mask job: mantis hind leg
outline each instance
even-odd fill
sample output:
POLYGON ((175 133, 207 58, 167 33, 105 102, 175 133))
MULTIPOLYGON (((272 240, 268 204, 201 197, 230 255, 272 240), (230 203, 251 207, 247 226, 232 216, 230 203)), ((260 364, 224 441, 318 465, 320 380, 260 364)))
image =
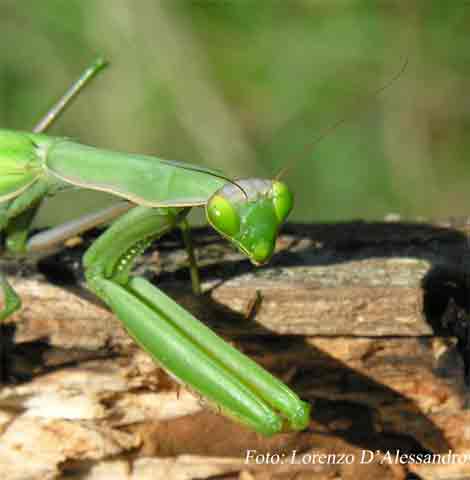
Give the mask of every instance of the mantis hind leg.
POLYGON ((174 376, 206 398, 223 412, 265 435, 271 435, 285 429, 302 430, 309 424, 309 405, 302 401, 284 384, 224 341, 166 295, 143 278, 130 276, 133 260, 154 240, 173 228, 177 227, 185 217, 188 209, 151 209, 137 206, 118 220, 95 242, 85 254, 84 263, 88 285, 116 314, 132 337, 159 363, 174 376))

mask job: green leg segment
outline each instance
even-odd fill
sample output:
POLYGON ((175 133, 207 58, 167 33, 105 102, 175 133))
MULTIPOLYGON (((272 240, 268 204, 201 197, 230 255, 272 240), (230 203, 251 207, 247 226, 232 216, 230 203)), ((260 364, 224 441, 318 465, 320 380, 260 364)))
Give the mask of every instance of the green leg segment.
POLYGON ((255 363, 225 342, 157 288, 142 278, 129 276, 133 261, 152 241, 179 225, 187 213, 187 209, 152 209, 137 207, 116 221, 90 248, 84 258, 87 281, 90 288, 111 307, 134 339, 158 362, 173 375, 219 407, 225 414, 238 420, 265 435, 276 434, 285 428, 303 430, 309 423, 309 405, 301 400, 285 385, 255 363))
POLYGON ((11 220, 5 230, 6 235, 5 242, 6 250, 14 254, 19 254, 26 253, 26 247, 31 225, 36 215, 39 205, 40 204, 30 207, 30 209, 26 210, 11 220))
POLYGON ((6 368, 6 355, 4 335, 4 320, 14 313, 17 310, 21 307, 21 301, 19 297, 0 271, 0 287, 2 291, 3 300, 3 304, 0 310, 0 384, 7 378, 6 368))
POLYGON ((46 181, 38 180, 25 192, 13 200, 3 203, 0 209, 0 230, 5 230, 5 246, 7 251, 14 254, 22 253, 26 253, 26 246, 30 229, 42 200, 46 194, 48 189, 48 185, 46 181))
MULTIPOLYGON (((7 251, 14 254, 25 253, 28 234, 38 208, 40 201, 44 196, 47 191, 47 183, 40 180, 24 193, 15 199, 0 204, 0 232, 5 231, 5 246, 7 251)), ((10 315, 20 308, 21 304, 20 299, 1 272, 0 273, 0 286, 3 296, 3 306, 0 311, 0 324, 10 315)))
POLYGON ((2 273, 0 271, 0 287, 2 291, 3 301, 3 306, 0 311, 0 324, 7 318, 11 315, 21 307, 21 301, 19 297, 2 273))
POLYGON ((184 218, 179 226, 182 233, 183 239, 188 256, 189 268, 190 274, 193 293, 196 295, 201 295, 201 288, 199 272, 193 244, 191 236, 190 227, 188 222, 186 218, 184 218))
POLYGON ((13 201, 9 200, 2 203, 0 203, 0 232, 4 230, 8 224, 9 217, 8 212, 9 208, 13 201))
MULTIPOLYGON (((0 205, 0 231, 5 232, 4 242, 6 250, 12 253, 24 253, 26 249, 26 245, 28 234, 41 200, 47 192, 47 182, 39 180, 25 192, 18 197, 12 200, 4 202, 0 205)), ((5 361, 4 326, 2 322, 21 307, 21 300, 2 273, 0 271, 0 287, 3 299, 2 305, 0 308, 0 382, 5 378, 5 361)))

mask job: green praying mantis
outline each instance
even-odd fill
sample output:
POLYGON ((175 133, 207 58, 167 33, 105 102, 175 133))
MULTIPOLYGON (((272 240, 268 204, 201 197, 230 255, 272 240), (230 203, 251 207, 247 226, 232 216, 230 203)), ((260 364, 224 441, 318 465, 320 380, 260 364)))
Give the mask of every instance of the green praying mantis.
MULTIPOLYGON (((6 253, 17 255, 46 251, 72 237, 100 224, 112 223, 87 251, 83 260, 87 285, 116 315, 136 342, 173 376, 215 405, 221 412, 266 436, 289 430, 304 430, 309 424, 310 406, 279 380, 219 337, 156 287, 143 278, 131 276, 133 262, 150 244, 172 229, 180 227, 188 250, 193 288, 198 293, 199 281, 186 218, 191 207, 204 207, 208 223, 257 265, 266 263, 273 253, 278 232, 293 206, 293 195, 285 184, 278 180, 247 179, 234 181, 214 170, 193 165, 163 160, 155 157, 106 151, 83 145, 66 138, 49 136, 44 133, 77 94, 106 64, 100 59, 85 71, 31 133, 0 129, 0 228, 3 232, 6 253), (29 232, 40 203, 45 197, 69 188, 78 188, 108 192, 123 199, 113 206, 32 236, 29 232)), ((20 299, 5 277, 0 272, 0 283, 4 301, 0 316, 0 323, 21 307, 20 299)))
MULTIPOLYGON (((309 427, 310 406, 283 383, 223 340, 160 290, 143 278, 130 275, 134 260, 153 242, 172 229, 180 228, 188 253, 193 291, 200 293, 200 282, 186 218, 191 207, 204 207, 208 223, 258 266, 266 263, 273 254, 278 231, 293 207, 293 195, 285 184, 279 180, 285 168, 272 180, 255 179, 233 180, 217 171, 194 165, 164 160, 155 157, 106 151, 83 145, 69 139, 49 136, 44 133, 92 78, 107 65, 103 60, 97 60, 79 78, 30 133, 0 129, 0 229, 4 235, 4 251, 14 255, 47 252, 70 238, 98 225, 112 223, 86 252, 83 261, 87 286, 114 312, 137 343, 172 376, 205 398, 221 412, 266 436, 289 430, 299 431, 309 427), (69 188, 79 188, 109 192, 123 200, 110 207, 31 236, 30 229, 43 198, 69 188)), ((0 313, 0 324, 21 306, 20 298, 0 271, 0 285, 4 301, 0 313)), ((310 144, 309 148, 347 120, 347 115, 330 126, 310 144)), ((397 79, 407 66, 407 59, 398 73, 372 94, 377 95, 397 79)))

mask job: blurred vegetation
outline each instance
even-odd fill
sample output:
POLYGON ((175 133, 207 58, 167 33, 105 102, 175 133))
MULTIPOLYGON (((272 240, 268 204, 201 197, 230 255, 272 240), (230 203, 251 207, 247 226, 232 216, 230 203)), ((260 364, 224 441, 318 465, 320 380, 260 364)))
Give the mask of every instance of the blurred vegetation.
MULTIPOLYGON (((470 5, 463 2, 422 1, 308 0, 157 1, 99 0, 0 0, 0 125, 7 128, 30 129, 50 105, 96 56, 104 56, 113 63, 53 128, 50 133, 75 137, 84 143, 117 150, 139 152, 216 167, 233 176, 272 176, 287 162, 297 160, 286 179, 296 193, 297 204, 292 218, 300 221, 380 218, 393 211, 408 217, 470 214, 470 50, 469 45, 470 5), (351 119, 313 148, 305 147, 325 128, 347 114, 351 119), (407 69, 391 87, 377 97, 370 94, 398 73, 406 57, 410 60, 407 69)), ((110 200, 88 192, 54 200, 42 214, 42 221, 55 222, 77 214, 77 208, 92 208, 110 200)))

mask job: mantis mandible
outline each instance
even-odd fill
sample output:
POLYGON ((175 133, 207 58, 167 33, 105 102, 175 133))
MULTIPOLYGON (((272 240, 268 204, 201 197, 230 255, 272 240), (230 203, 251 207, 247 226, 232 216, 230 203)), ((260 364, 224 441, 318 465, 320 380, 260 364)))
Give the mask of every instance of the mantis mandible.
MULTIPOLYGON (((17 255, 44 251, 97 225, 112 222, 110 227, 87 250, 83 260, 87 285, 115 313, 131 336, 169 373, 214 404, 226 415, 267 436, 287 430, 303 430, 309 425, 310 406, 279 380, 219 337, 156 287, 143 278, 130 276, 134 260, 153 242, 172 229, 180 227, 192 260, 193 259, 186 217, 191 207, 204 207, 209 224, 257 265, 265 264, 272 256, 278 231, 293 206, 293 197, 286 184, 278 180, 247 179, 234 181, 211 169, 147 156, 106 151, 83 145, 65 138, 49 136, 44 133, 87 82, 106 65, 99 59, 87 70, 35 128, 33 133, 5 130, 0 130, 0 228, 4 233, 5 252, 17 255), (39 205, 45 197, 71 187, 109 192, 124 200, 111 207, 32 236, 28 234, 39 205)), ((5 301, 0 313, 0 323, 21 307, 20 299, 5 277, 0 272, 0 284, 5 301)), ((191 274, 194 291, 199 291, 196 265, 192 261, 191 274)))

